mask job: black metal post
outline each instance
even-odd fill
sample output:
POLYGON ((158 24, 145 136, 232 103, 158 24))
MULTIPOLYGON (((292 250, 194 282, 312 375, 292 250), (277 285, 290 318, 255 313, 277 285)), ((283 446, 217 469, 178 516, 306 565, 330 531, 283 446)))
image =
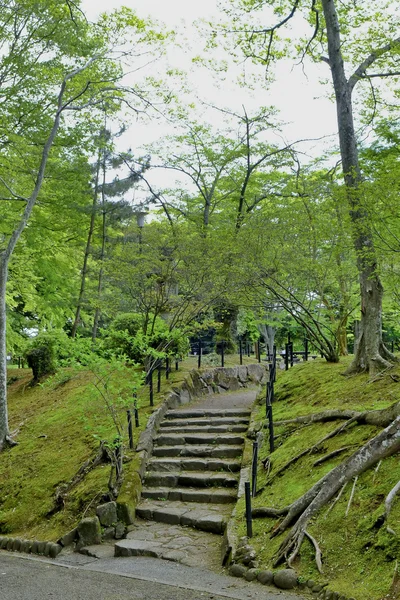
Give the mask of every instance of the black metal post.
POLYGON ((223 341, 221 341, 221 367, 224 367, 224 346, 225 342, 223 341))
POLYGON ((304 343, 304 360, 307 361, 308 361, 309 348, 308 347, 308 338, 305 338, 304 343))
POLYGON ((114 452, 115 459, 116 475, 117 480, 119 480, 122 474, 122 449, 120 441, 116 441, 114 452))
POLYGON ((137 396, 135 391, 133 394, 134 408, 135 426, 136 428, 139 427, 139 416, 137 404, 137 396))
POLYGON ((274 395, 273 381, 269 381, 267 384, 266 408, 266 416, 268 420, 269 438, 269 442, 270 452, 274 452, 274 435, 273 420, 272 403, 274 395))
POLYGON ((394 342, 392 339, 391 344, 391 352, 394 353, 394 342))
POLYGON ((149 391, 150 401, 150 405, 151 407, 154 406, 154 400, 153 381, 153 369, 151 368, 148 374, 149 391))
POLYGON ((292 342, 289 344, 290 348, 290 366, 293 367, 293 344, 292 342))
POLYGON ((257 488, 257 475, 258 453, 258 441, 254 441, 256 442, 253 442, 253 448, 252 469, 252 497, 255 497, 257 488))
POLYGON ((161 389, 161 383, 162 365, 162 361, 160 358, 157 363, 157 393, 160 393, 161 389))
POLYGON ((178 371, 179 367, 179 360, 180 359, 176 358, 175 363, 175 370, 178 371))
POLYGON ((166 357, 165 362, 165 372, 166 378, 168 381, 169 377, 170 370, 169 361, 169 357, 166 357))
POLYGON ((134 449, 133 439, 132 420, 131 411, 127 409, 128 432, 129 440, 129 445, 130 449, 134 449))
POLYGON ((285 370, 287 371, 289 368, 289 349, 290 345, 291 344, 287 343, 285 345, 285 370))
POLYGON ((251 482, 245 482, 245 493, 246 513, 247 535, 248 537, 252 537, 253 533, 252 530, 252 521, 251 504, 250 483, 251 482))
POLYGON ((260 340, 257 340, 257 355, 258 363, 262 362, 261 361, 260 346, 260 340))
POLYGON ((200 370, 201 366, 202 348, 201 340, 199 337, 198 344, 198 367, 200 370))
POLYGON ((239 338, 239 351, 240 365, 244 364, 243 363, 243 351, 242 342, 242 338, 239 338))
POLYGON ((276 345, 274 345, 273 348, 272 360, 274 368, 274 373, 273 382, 276 382, 276 345))

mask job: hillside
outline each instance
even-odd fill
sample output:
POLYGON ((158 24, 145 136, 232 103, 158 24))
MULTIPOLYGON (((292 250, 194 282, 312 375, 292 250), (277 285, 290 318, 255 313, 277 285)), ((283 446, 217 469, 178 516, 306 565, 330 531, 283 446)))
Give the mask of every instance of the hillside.
MULTIPOLYGON (((400 557, 400 497, 395 498, 387 523, 382 526, 385 497, 400 479, 400 467, 398 454, 385 459, 347 484, 335 498, 321 509, 308 528, 308 532, 317 542, 322 552, 323 574, 318 573, 313 545, 306 537, 293 565, 304 580, 312 579, 322 583, 329 582, 329 588, 349 597, 365 600, 376 600, 399 597, 398 561, 400 557)), ((330 439, 319 442, 346 421, 337 420, 309 424, 289 423, 275 427, 276 448, 270 457, 269 473, 260 464, 258 472, 258 494, 253 500, 253 508, 265 507, 279 509, 291 503, 303 494, 322 477, 382 429, 378 427, 354 422, 330 439), (292 463, 287 464, 305 451, 304 455, 292 463)), ((346 360, 339 364, 329 364, 319 359, 313 362, 298 365, 287 372, 278 371, 275 402, 273 406, 274 422, 282 421, 331 409, 375 410, 390 406, 400 398, 400 368, 393 369, 370 382, 367 376, 341 377, 346 360)), ((281 518, 257 518, 253 522, 254 536, 251 541, 259 557, 260 565, 271 568, 280 545, 290 529, 275 537, 270 537, 281 518)), ((269 456, 268 437, 266 434, 261 453, 261 460, 269 456)), ((246 524, 240 516, 237 523, 239 535, 246 535, 246 524)), ((265 409, 263 392, 258 417, 265 423, 265 409)))
MULTIPOLYGON (((97 454, 100 439, 111 439, 114 434, 112 422, 102 406, 89 392, 92 386, 89 374, 63 371, 40 386, 30 387, 31 374, 29 370, 15 369, 9 372, 10 417, 12 429, 17 431, 18 446, 3 453, 0 460, 0 533, 12 532, 23 537, 54 540, 74 526, 79 519, 88 514, 107 491, 110 464, 100 464, 68 493, 64 507, 54 512, 54 498, 57 487, 70 481, 85 462, 97 454)), ((400 398, 400 368, 392 369, 371 382, 367 376, 341 377, 345 363, 333 364, 319 359, 297 365, 287 372, 278 370, 274 410, 276 449, 270 457, 269 473, 262 464, 269 455, 267 434, 260 455, 257 496, 253 500, 253 510, 262 507, 281 508, 297 499, 317 481, 379 431, 379 427, 354 422, 333 437, 317 443, 345 422, 335 420, 310 424, 288 423, 279 426, 278 422, 331 409, 375 410, 390 406, 400 398), (313 450, 288 465, 290 461, 313 446, 313 450)), ((399 593, 398 561, 400 557, 399 527, 400 519, 400 497, 395 498, 388 522, 382 527, 379 520, 386 496, 400 479, 398 454, 387 458, 348 484, 337 499, 328 503, 307 528, 322 550, 323 574, 318 573, 313 545, 306 538, 293 565, 304 581, 329 582, 329 587, 348 597, 365 600, 396 599, 399 593)), ((250 542, 257 552, 260 568, 272 568, 274 558, 285 534, 270 538, 279 518, 258 518, 253 521, 254 535, 250 542)), ((161 394, 155 394, 155 407, 160 402, 166 390, 183 379, 188 370, 196 366, 192 358, 166 382, 163 376, 161 394)), ((144 388, 139 396, 140 427, 133 432, 136 441, 152 411, 148 401, 148 389, 144 388)), ((240 500, 237 513, 238 536, 245 536, 244 501, 240 500)), ((259 396, 258 422, 265 423, 265 390, 259 396)), ((134 453, 127 452, 126 474, 129 479, 135 471, 134 453)), ((129 387, 131 372, 127 368, 124 376, 129 387)))

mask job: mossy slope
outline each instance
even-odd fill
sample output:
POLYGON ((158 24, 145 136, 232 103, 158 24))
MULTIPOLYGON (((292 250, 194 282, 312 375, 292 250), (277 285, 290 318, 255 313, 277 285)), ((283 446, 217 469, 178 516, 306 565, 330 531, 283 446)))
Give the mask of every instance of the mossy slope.
MULTIPOLYGON (((323 553, 324 574, 319 576, 314 559, 314 549, 306 539, 303 543, 300 554, 294 565, 303 578, 329 582, 329 588, 359 600, 372 600, 396 598, 396 569, 400 551, 400 497, 395 500, 388 524, 397 533, 396 537, 387 533, 385 527, 378 529, 375 525, 377 515, 382 511, 384 498, 400 478, 399 455, 386 458, 377 468, 367 471, 358 478, 350 507, 346 515, 353 482, 348 484, 332 510, 328 504, 309 526, 309 533, 317 539, 323 553)), ((328 364, 321 359, 312 362, 300 364, 287 372, 278 372, 276 387, 276 400, 273 406, 274 420, 284 420, 333 408, 362 410, 385 408, 400 399, 399 367, 372 382, 364 375, 348 378, 342 376, 345 361, 339 364, 328 364)), ((265 488, 253 500, 253 506, 283 507, 295 500, 336 465, 379 431, 376 427, 356 424, 319 446, 316 453, 306 455, 290 467, 280 477, 272 478, 275 472, 300 452, 312 446, 340 424, 336 421, 297 427, 290 425, 275 427, 277 447, 271 458, 272 468, 268 479, 261 465, 258 472, 258 488, 265 488), (316 460, 336 449, 348 446, 347 451, 315 467, 316 460)), ((270 534, 277 523, 277 519, 258 519, 253 522, 254 535, 252 542, 260 557, 260 567, 271 567, 274 555, 283 539, 284 534, 270 540, 270 534)), ((239 517, 237 522, 239 535, 246 535, 244 520, 239 517)), ((265 458, 269 453, 267 435, 260 457, 265 458)), ((265 422, 265 407, 261 404, 258 418, 265 422)))

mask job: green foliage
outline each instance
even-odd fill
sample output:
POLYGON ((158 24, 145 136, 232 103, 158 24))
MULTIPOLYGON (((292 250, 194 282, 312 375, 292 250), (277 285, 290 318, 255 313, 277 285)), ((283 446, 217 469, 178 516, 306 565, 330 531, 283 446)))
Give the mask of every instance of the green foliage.
POLYGON ((88 412, 95 415, 95 426, 91 425, 86 428, 99 440, 106 440, 110 447, 125 441, 126 427, 125 428, 126 411, 132 404, 132 394, 138 390, 143 382, 144 374, 133 365, 127 368, 126 361, 115 357, 105 359, 101 357, 92 356, 83 370, 88 373, 91 384, 86 390, 84 398, 88 408, 88 412), (107 434, 108 428, 107 419, 113 423, 113 433, 111 437, 107 434))
POLYGON ((238 312, 237 321, 237 332, 238 336, 246 337, 251 341, 255 342, 259 339, 260 335, 258 327, 258 321, 252 311, 241 308, 238 312))
POLYGON ((51 339, 42 338, 37 340, 32 345, 30 349, 26 352, 25 356, 29 367, 32 369, 34 382, 38 382, 43 377, 54 373, 56 368, 55 363, 55 350, 54 345, 51 339))
POLYGON ((104 349, 120 356, 126 356, 129 360, 143 364, 149 357, 160 358, 167 356, 182 357, 186 355, 189 349, 188 336, 178 328, 170 330, 167 324, 161 317, 150 314, 146 316, 135 313, 122 313, 116 317, 105 332, 104 343, 104 349), (150 320, 151 327, 147 326, 150 320))

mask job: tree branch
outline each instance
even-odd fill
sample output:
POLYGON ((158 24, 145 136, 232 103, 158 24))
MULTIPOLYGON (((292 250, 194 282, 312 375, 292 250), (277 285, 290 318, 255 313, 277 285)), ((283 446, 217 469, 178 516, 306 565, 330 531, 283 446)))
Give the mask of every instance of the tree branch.
POLYGON ((358 67, 355 71, 350 77, 348 81, 350 91, 352 91, 356 84, 360 79, 366 78, 370 77, 366 74, 366 70, 377 60, 384 54, 388 52, 394 48, 400 45, 400 37, 399 37, 384 46, 372 52, 358 67))

